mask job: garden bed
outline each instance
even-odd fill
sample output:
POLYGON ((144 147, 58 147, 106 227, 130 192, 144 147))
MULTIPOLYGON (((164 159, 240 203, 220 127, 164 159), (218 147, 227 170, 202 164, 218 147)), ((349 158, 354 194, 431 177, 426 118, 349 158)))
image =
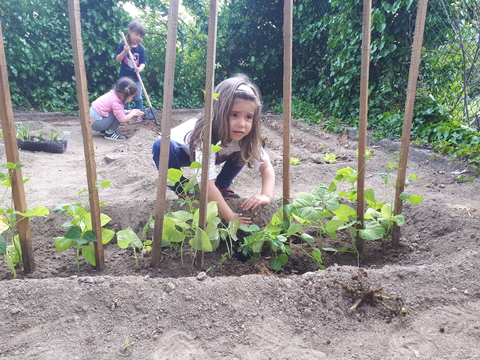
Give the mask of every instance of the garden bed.
MULTIPOLYGON (((102 360, 123 358, 142 359, 406 359, 472 359, 480 357, 480 285, 478 276, 480 232, 480 203, 479 180, 474 168, 454 163, 429 151, 411 146, 407 172, 420 176, 406 190, 426 198, 421 204, 404 206, 405 223, 398 250, 380 241, 366 241, 364 254, 325 252, 324 270, 320 270, 301 249, 292 250, 288 263, 279 271, 272 271, 267 255, 251 262, 237 256, 225 258, 225 247, 205 255, 205 269, 199 269, 191 265, 191 258, 186 256, 182 267, 178 254, 165 247, 161 263, 155 268, 149 267, 150 253, 145 253, 136 267, 132 249, 120 249, 114 241, 105 246, 106 269, 99 271, 83 260, 76 269, 74 249, 56 253, 52 238, 66 232, 61 226, 67 218, 53 213, 44 218, 32 218, 32 237, 36 267, 32 274, 20 274, 15 281, 5 263, 0 264, 0 320, 9 333, 0 348, 0 359, 91 358, 102 360), (393 313, 372 299, 381 292, 386 297, 400 297, 407 314, 393 313), (365 301, 355 310, 350 310, 357 299, 342 283, 371 295, 372 302, 365 301)), ((121 126, 118 131, 128 137, 125 142, 107 141, 94 132, 95 156, 99 181, 112 180, 111 186, 100 190, 100 199, 107 205, 100 210, 112 218, 107 227, 115 232, 130 227, 139 234, 155 210, 157 172, 150 156, 151 146, 161 130, 152 120, 121 126)), ((15 114, 15 121, 31 121, 31 131, 61 128, 70 131, 68 156, 20 151, 23 175, 31 179, 25 184, 28 206, 54 207, 80 201, 79 191, 86 188, 85 164, 79 118, 61 115, 30 112, 15 114)), ((339 169, 356 166, 356 140, 326 134, 316 127, 297 122, 293 125, 291 154, 300 161, 291 168, 291 195, 310 191, 320 183, 329 184, 339 169), (321 160, 327 152, 338 155, 335 164, 321 160)), ((261 227, 265 226, 280 205, 282 181, 281 117, 265 115, 263 125, 267 148, 276 172, 275 202, 248 214, 261 227)), ((382 176, 399 147, 393 140, 368 145, 374 156, 367 161, 366 187, 374 189, 382 199, 392 197, 392 187, 385 187, 382 176)), ((260 180, 252 170, 244 169, 232 187, 243 197, 252 196, 260 187, 260 180)), ((339 249, 352 243, 348 234, 340 233, 336 239, 323 237, 323 247, 339 249)), ((198 110, 174 112, 174 122, 179 122, 197 114, 198 110)), ((168 192, 168 210, 178 207, 174 195, 168 192)), ((232 207, 239 209, 241 201, 231 201, 232 207)), ((0 152, 0 163, 4 163, 4 152, 0 152)))

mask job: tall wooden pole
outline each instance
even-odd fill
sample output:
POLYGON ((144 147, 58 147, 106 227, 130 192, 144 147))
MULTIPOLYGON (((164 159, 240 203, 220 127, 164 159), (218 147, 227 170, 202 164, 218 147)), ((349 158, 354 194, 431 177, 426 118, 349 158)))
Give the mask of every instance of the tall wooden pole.
MULTIPOLYGON (((419 0, 418 5, 415 29, 410 66, 404 117, 404 122, 402 132, 402 139, 400 151, 399 164, 397 178, 394 211, 394 215, 401 214, 403 205, 400 195, 403 193, 405 185, 407 161, 409 148, 414 105, 421 54, 426 14, 427 12, 428 0, 419 0)), ((392 241, 394 248, 398 247, 400 236, 400 227, 394 223, 392 230, 392 241)))
POLYGON ((292 44, 293 12, 293 0, 284 0, 284 49, 283 90, 283 205, 290 203, 290 168, 291 118, 291 106, 292 84, 292 44))
POLYGON ((99 199, 98 190, 96 185, 97 181, 96 165, 89 113, 89 102, 84 57, 83 44, 81 34, 80 9, 79 0, 69 0, 68 5, 69 10, 70 26, 76 84, 84 151, 89 195, 89 200, 92 223, 92 229, 96 236, 97 240, 94 244, 96 264, 96 268, 100 270, 105 267, 101 225, 99 199))
MULTIPOLYGON (((363 228, 364 216, 364 199, 366 158, 365 160, 367 137, 368 109, 368 94, 369 72, 370 61, 371 17, 371 11, 372 7, 371 0, 364 0, 363 9, 362 46, 361 76, 360 91, 359 126, 358 157, 357 204, 357 219, 358 223, 357 228, 363 228)), ((357 232, 356 247, 358 252, 363 252, 364 243, 362 238, 359 237, 357 232)))
MULTIPOLYGON (((8 77, 1 22, 0 23, 0 116, 4 137, 4 142, 7 161, 13 163, 18 164, 20 160, 16 136, 8 77)), ((34 266, 33 249, 32 245, 29 219, 17 215, 17 227, 22 254, 22 259, 23 269, 25 273, 33 272, 34 266)), ((15 210, 19 211, 23 213, 27 211, 27 205, 24 188, 23 178, 21 169, 9 170, 12 183, 12 194, 15 210)))
MULTIPOLYGON (((200 200, 199 227, 205 230, 206 226, 206 216, 208 201, 208 171, 210 158, 211 144, 211 125, 213 117, 213 100, 214 80, 215 70, 216 48, 217 27, 218 17, 218 4, 216 0, 210 0, 209 17, 208 38, 206 72, 206 87, 204 115, 206 119, 211 119, 205 122, 205 127, 203 131, 202 146, 202 151, 203 155, 202 160, 201 187, 200 192, 200 200)), ((204 266, 204 251, 197 251, 197 266, 201 268, 204 266)))
POLYGON ((171 0, 170 3, 168 24, 167 43, 164 82, 164 91, 162 117, 162 139, 160 151, 160 156, 155 216, 154 232, 152 250, 151 266, 157 266, 161 257, 161 250, 163 229, 164 215, 166 200, 166 188, 168 172, 168 165, 170 146, 170 139, 172 119, 172 110, 174 83, 174 78, 176 55, 176 44, 178 24, 178 16, 179 0, 171 0))

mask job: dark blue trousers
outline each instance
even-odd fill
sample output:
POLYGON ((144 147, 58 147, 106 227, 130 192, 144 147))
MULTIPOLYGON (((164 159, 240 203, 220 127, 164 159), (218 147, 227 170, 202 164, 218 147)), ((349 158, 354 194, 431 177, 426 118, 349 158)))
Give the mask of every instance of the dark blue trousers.
MULTIPOLYGON (((242 169, 244 165, 243 164, 239 164, 235 161, 227 157, 222 168, 215 181, 215 185, 220 189, 226 188, 230 187, 234 179, 242 169)), ((187 167, 191 165, 190 157, 183 146, 174 141, 170 140, 170 149, 168 167, 181 170, 182 167, 187 167)), ((159 163, 161 143, 161 139, 157 139, 152 146, 152 150, 153 160, 157 168, 159 168, 159 163)), ((168 186, 178 194, 182 194, 182 190, 181 183, 187 179, 183 177, 175 186, 168 186)))

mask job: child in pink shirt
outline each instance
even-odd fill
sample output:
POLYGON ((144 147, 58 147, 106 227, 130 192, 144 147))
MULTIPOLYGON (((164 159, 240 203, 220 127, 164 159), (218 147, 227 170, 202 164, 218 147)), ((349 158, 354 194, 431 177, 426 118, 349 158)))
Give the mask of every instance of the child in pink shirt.
POLYGON ((133 109, 127 113, 124 109, 124 104, 129 103, 138 94, 139 90, 134 81, 127 77, 122 77, 117 82, 111 91, 103 95, 93 102, 90 111, 90 117, 92 121, 91 127, 93 131, 98 131, 103 135, 105 139, 110 140, 122 141, 127 139, 116 131, 121 123, 127 123, 130 119, 135 118, 144 114, 140 109, 133 109))

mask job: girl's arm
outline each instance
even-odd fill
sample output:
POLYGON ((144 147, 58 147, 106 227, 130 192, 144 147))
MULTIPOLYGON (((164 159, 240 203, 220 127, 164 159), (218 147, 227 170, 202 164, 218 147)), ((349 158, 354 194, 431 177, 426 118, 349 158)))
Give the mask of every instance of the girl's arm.
POLYGON ((123 50, 123 51, 118 54, 117 53, 116 59, 115 57, 116 62, 120 63, 122 62, 124 58, 127 54, 130 49, 130 46, 127 44, 125 44, 123 50))
POLYGON ((256 208, 261 205, 269 204, 273 197, 273 193, 275 184, 275 176, 273 167, 270 162, 266 162, 260 166, 259 171, 262 177, 262 187, 261 194, 253 196, 249 198, 244 201, 241 207, 245 210, 251 210, 256 208))
MULTIPOLYGON (((228 205, 217 187, 216 187, 214 179, 208 181, 208 202, 213 201, 217 202, 218 209, 220 214, 222 218, 228 222, 233 221, 237 219, 241 222, 239 223, 245 225, 249 225, 252 223, 250 218, 244 217, 243 218, 242 214, 234 213, 228 205)), ((198 186, 201 186, 200 182, 198 186)))

